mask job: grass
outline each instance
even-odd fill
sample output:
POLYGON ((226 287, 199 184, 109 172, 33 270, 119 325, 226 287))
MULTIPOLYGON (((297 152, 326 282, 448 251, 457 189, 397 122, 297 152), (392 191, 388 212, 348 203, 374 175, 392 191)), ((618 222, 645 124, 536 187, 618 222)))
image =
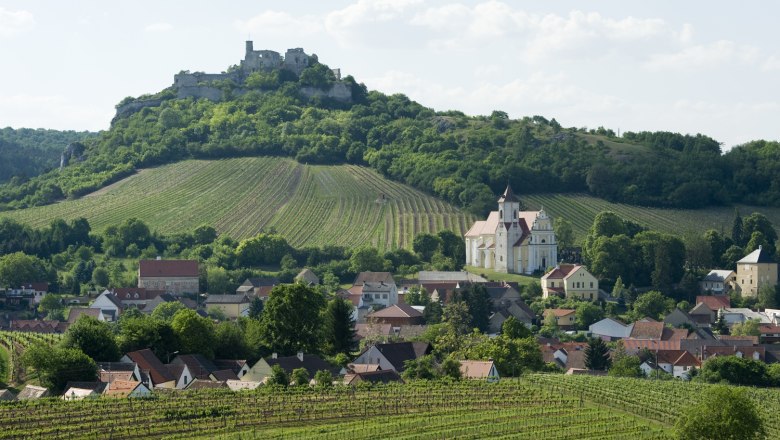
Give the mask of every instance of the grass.
POLYGON ((199 225, 212 225, 220 233, 239 239, 250 237, 264 230, 275 230, 296 247, 330 245, 354 246, 371 245, 383 250, 401 247, 410 248, 415 233, 449 229, 462 236, 475 218, 451 205, 405 185, 384 178, 371 169, 350 165, 326 166, 305 165, 283 158, 257 157, 216 160, 190 160, 145 170, 79 199, 64 201, 51 205, 3 213, 4 215, 35 227, 46 226, 54 218, 71 219, 84 216, 97 231, 136 216, 161 233, 189 232, 199 225))
POLYGON ((525 275, 504 273, 498 272, 488 269, 471 266, 465 266, 464 269, 465 270, 476 275, 482 276, 491 281, 499 281, 516 282, 520 285, 528 285, 534 282, 539 282, 539 278, 525 275))
POLYGON ((736 207, 743 217, 755 212, 763 213, 774 225, 780 225, 780 208, 739 205, 735 207, 714 207, 698 210, 689 210, 642 207, 610 202, 584 194, 531 194, 520 197, 529 209, 538 209, 542 207, 554 218, 564 218, 572 223, 577 242, 581 241, 591 226, 596 215, 603 211, 612 211, 624 218, 638 223, 651 229, 683 236, 694 234, 699 235, 710 228, 730 235, 736 207))

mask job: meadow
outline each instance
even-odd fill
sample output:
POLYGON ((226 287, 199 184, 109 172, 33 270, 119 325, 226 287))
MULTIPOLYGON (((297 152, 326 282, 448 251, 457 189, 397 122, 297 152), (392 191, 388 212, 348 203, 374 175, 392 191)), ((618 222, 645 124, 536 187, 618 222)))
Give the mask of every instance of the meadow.
POLYGON ((153 229, 165 234, 189 231, 202 224, 214 226, 218 232, 239 239, 248 238, 262 231, 277 231, 295 247, 328 245, 357 246, 368 244, 383 250, 399 247, 410 248, 414 235, 421 232, 435 233, 446 228, 462 235, 474 220, 472 216, 447 203, 402 184, 385 179, 373 170, 353 165, 323 166, 304 165, 289 159, 267 157, 216 160, 190 160, 145 170, 81 198, 2 214, 35 227, 45 226, 54 218, 72 219, 85 216, 96 231, 136 216, 153 229))

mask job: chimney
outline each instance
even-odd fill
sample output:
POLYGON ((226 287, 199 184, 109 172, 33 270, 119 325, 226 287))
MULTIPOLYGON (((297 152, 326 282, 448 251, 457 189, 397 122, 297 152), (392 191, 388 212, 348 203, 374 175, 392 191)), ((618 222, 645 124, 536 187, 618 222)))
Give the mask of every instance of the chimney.
POLYGON ((273 359, 277 359, 278 357, 277 353, 275 351, 273 354, 272 352, 271 358, 273 359))
POLYGON ((297 354, 298 359, 303 363, 304 353, 303 351, 298 351, 297 354))

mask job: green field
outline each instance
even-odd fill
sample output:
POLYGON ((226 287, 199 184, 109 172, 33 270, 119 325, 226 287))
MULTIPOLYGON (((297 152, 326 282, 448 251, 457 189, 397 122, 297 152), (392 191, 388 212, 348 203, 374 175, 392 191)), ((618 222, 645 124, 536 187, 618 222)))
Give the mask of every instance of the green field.
POLYGON ((212 225, 220 232, 239 240, 252 236, 264 229, 273 228, 296 247, 330 244, 348 246, 372 245, 382 249, 410 247, 414 234, 449 229, 461 235, 470 227, 473 217, 442 201, 406 186, 386 179, 370 169, 351 165, 327 166, 312 166, 281 158, 258 157, 217 160, 189 160, 143 171, 77 200, 69 200, 51 205, 4 213, 9 217, 36 227, 47 225, 54 218, 71 219, 84 216, 96 230, 120 223, 128 218, 137 217, 159 232, 170 233, 189 231, 202 224, 212 225))
MULTIPOLYGON (((577 241, 581 240, 587 232, 597 214, 603 211, 612 211, 624 218, 638 223, 651 229, 681 235, 700 234, 709 229, 713 229, 730 235, 735 213, 735 207, 712 207, 700 210, 688 210, 653 208, 635 206, 610 202, 584 194, 533 194, 519 196, 529 209, 538 209, 542 207, 554 218, 562 217, 572 223, 577 241)), ((743 217, 755 212, 763 213, 776 227, 780 224, 780 208, 747 206, 741 205, 736 206, 743 217)))

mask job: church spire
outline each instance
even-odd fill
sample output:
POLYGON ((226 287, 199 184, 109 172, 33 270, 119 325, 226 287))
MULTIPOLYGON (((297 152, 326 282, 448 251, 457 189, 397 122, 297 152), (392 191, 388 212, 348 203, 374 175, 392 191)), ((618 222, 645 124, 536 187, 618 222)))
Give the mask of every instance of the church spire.
POLYGON ((511 187, 511 185, 507 184, 507 186, 504 192, 498 200, 498 203, 509 202, 515 202, 519 203, 519 199, 515 196, 511 187))

